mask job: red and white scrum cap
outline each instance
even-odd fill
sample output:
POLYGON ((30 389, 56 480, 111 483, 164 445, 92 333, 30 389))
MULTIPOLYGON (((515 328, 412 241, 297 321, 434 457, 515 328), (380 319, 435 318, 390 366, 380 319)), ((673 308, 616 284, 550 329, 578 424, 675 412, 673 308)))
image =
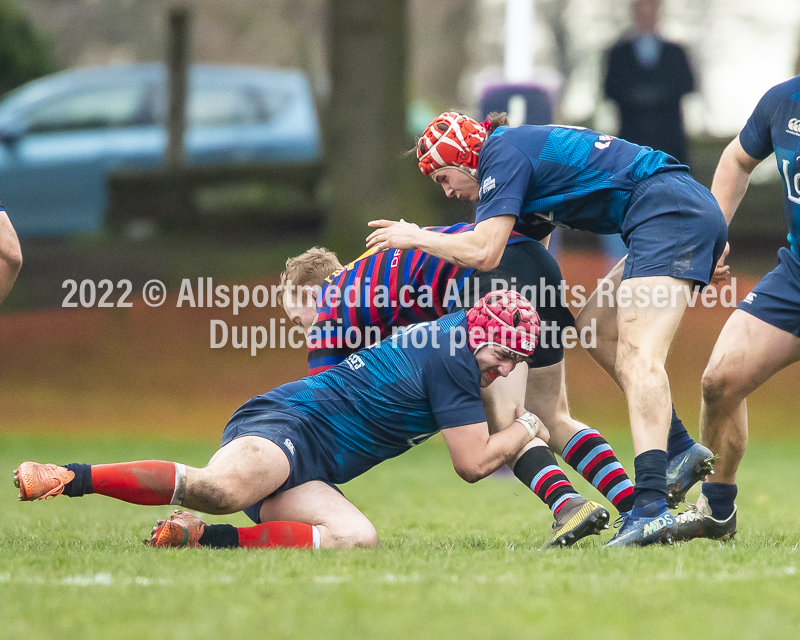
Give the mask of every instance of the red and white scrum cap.
POLYGON ((529 301, 515 290, 498 290, 488 294, 479 300, 467 313, 468 346, 473 354, 486 345, 495 345, 509 350, 517 354, 527 357, 533 353, 539 338, 539 316, 529 301))
POLYGON ((425 130, 419 140, 417 147, 417 155, 420 169, 424 175, 430 175, 440 169, 452 167, 461 169, 473 177, 477 176, 478 155, 486 139, 490 120, 480 123, 467 116, 454 112, 445 112, 438 116, 425 130))

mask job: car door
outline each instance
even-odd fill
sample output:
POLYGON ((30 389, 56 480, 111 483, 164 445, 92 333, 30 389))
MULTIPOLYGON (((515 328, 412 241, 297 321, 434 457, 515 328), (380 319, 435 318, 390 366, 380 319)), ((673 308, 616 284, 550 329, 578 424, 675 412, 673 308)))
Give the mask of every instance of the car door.
POLYGON ((148 84, 119 79, 90 86, 74 87, 29 105, 18 115, 20 136, 0 146, 0 198, 12 216, 20 235, 64 235, 101 230, 108 197, 108 173, 122 163, 129 162, 139 165, 153 164, 163 155, 164 137, 147 114, 146 102, 148 84))

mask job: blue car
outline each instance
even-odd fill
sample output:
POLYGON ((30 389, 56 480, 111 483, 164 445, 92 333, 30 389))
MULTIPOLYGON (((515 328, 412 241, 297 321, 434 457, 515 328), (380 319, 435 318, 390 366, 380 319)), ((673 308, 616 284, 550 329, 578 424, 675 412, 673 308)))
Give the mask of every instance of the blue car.
MULTIPOLYGON (((67 71, 30 82, 7 95, 0 105, 0 199, 21 236, 60 236, 101 230, 108 201, 108 176, 122 169, 151 169, 164 165, 166 150, 166 67, 154 64, 134 64, 67 71)), ((187 103, 186 163, 193 165, 212 165, 261 162, 294 163, 313 162, 321 157, 319 122, 306 77, 300 71, 203 66, 191 67, 187 103)))

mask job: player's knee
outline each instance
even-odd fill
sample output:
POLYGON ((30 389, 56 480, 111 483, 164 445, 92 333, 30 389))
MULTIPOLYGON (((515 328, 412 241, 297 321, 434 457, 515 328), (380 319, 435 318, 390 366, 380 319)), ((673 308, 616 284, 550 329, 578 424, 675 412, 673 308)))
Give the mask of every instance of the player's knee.
POLYGON ((354 546, 366 548, 373 548, 378 546, 378 538, 376 528, 370 523, 368 522, 360 527, 355 538, 355 542, 354 546))
POLYGON ((377 532, 374 526, 365 518, 363 521, 321 525, 320 529, 322 536, 322 546, 330 548, 373 548, 377 546, 378 542, 377 532))
POLYGON ((195 476, 187 486, 187 494, 184 503, 198 506, 194 507, 202 510, 207 513, 216 514, 226 514, 236 512, 249 505, 243 504, 239 493, 232 483, 209 472, 208 468, 197 470, 195 476))
POLYGON ((666 375, 664 365, 655 358, 643 354, 635 349, 620 349, 618 353, 615 365, 615 372, 624 389, 632 385, 660 385, 666 375))
POLYGON ((736 385, 732 375, 721 366, 714 364, 709 364, 702 377, 701 383, 701 387, 703 399, 706 404, 716 404, 730 399, 734 399, 736 395, 736 385))

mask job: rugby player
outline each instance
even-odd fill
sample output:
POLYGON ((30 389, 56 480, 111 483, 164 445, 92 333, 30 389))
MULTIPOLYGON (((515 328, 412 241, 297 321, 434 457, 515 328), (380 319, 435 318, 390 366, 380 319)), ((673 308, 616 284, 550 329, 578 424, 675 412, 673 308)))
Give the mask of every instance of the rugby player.
MULTIPOLYGON (((511 469, 552 511, 554 519, 552 530, 543 547, 566 546, 582 537, 582 531, 592 531, 597 517, 606 518, 605 509, 597 504, 592 512, 583 508, 588 502, 578 494, 560 469, 546 442, 623 513, 631 509, 633 486, 610 446, 599 433, 571 417, 567 401, 564 370, 563 329, 573 326, 573 318, 563 299, 561 273, 557 263, 540 243, 512 232, 498 268, 485 273, 457 266, 420 251, 395 250, 377 253, 370 251, 343 268, 333 253, 318 247, 288 261, 282 277, 283 304, 289 318, 306 332, 310 375, 326 370, 358 349, 385 338, 398 328, 415 322, 428 321, 469 305, 482 294, 500 287, 513 286, 536 305, 543 330, 534 355, 507 377, 482 391, 490 433, 512 422, 516 409, 524 406, 541 418, 547 429, 511 469), (557 474, 561 491, 551 491, 548 484, 530 480, 557 474)), ((430 228, 441 233, 470 233, 475 225, 462 223, 452 226, 430 228)))
POLYGON ((220 515, 243 510, 258 524, 238 529, 230 525, 208 525, 185 511, 157 524, 151 536, 151 546, 262 547, 370 547, 378 544, 374 526, 334 485, 344 483, 441 431, 457 473, 468 482, 478 481, 514 459, 536 436, 539 421, 533 414, 521 414, 504 429, 490 436, 479 390, 511 372, 517 364, 533 352, 538 336, 538 315, 527 300, 513 291, 500 291, 483 297, 472 309, 413 326, 376 347, 360 351, 326 372, 281 386, 246 403, 236 411, 224 429, 221 448, 203 469, 159 460, 96 465, 69 464, 65 466, 24 462, 14 473, 22 501, 65 495, 73 497, 96 493, 137 504, 158 505, 172 504, 220 515))
POLYGON ((618 339, 615 371, 626 395, 635 454, 634 507, 609 545, 621 546, 671 542, 677 525, 667 506, 667 443, 672 405, 668 378, 663 364, 688 302, 690 287, 708 284, 727 240, 726 222, 712 194, 691 177, 686 166, 664 153, 586 129, 553 125, 510 128, 504 114, 492 114, 483 124, 452 111, 438 116, 423 133, 416 150, 421 171, 439 183, 447 196, 478 202, 475 230, 470 234, 446 235, 425 230, 404 221, 375 220, 369 224, 377 228, 367 239, 367 247, 419 249, 461 265, 485 271, 497 267, 512 229, 534 238, 545 238, 556 225, 604 234, 620 233, 629 251, 616 295, 618 339), (662 289, 668 292, 667 305, 660 304, 662 289))
POLYGON ((748 431, 746 397, 782 369, 800 360, 800 250, 798 246, 800 209, 800 75, 769 89, 761 99, 740 133, 725 149, 716 168, 711 189, 729 224, 749 186, 750 176, 758 164, 774 152, 778 171, 783 183, 784 212, 788 228, 788 247, 778 249, 779 265, 761 279, 754 289, 738 304, 720 333, 702 379, 701 440, 719 456, 715 475, 706 478, 696 508, 678 516, 678 539, 698 538, 731 539, 736 532, 736 474, 747 445, 748 431))
POLYGON ((12 224, 4 208, 0 204, 0 304, 10 291, 22 265, 22 255, 19 240, 12 224))

